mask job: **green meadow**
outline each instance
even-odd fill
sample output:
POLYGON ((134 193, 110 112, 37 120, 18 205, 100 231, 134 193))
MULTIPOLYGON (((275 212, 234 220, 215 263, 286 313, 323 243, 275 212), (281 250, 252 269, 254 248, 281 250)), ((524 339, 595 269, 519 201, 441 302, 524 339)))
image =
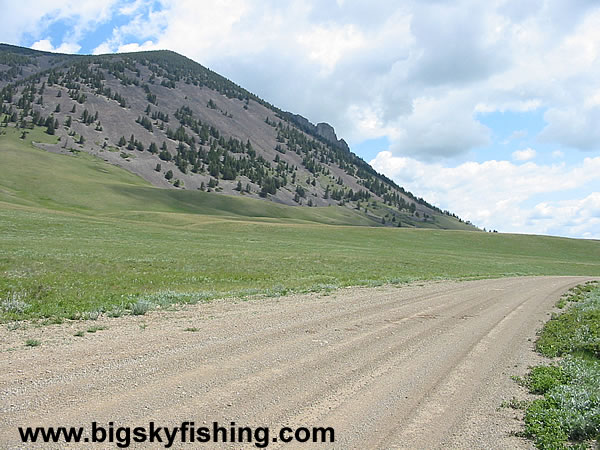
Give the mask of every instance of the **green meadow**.
POLYGON ((141 302, 152 306, 203 301, 223 296, 280 295, 291 292, 322 291, 350 285, 373 285, 435 279, 456 279, 524 275, 600 275, 600 242, 552 237, 489 233, 455 230, 377 227, 361 213, 342 207, 310 208, 289 207, 253 199, 182 190, 154 188, 138 177, 81 151, 62 156, 37 149, 30 143, 55 140, 36 128, 21 140, 19 130, 0 127, 0 305, 0 320, 86 317, 100 313, 119 315, 130 311, 141 302))

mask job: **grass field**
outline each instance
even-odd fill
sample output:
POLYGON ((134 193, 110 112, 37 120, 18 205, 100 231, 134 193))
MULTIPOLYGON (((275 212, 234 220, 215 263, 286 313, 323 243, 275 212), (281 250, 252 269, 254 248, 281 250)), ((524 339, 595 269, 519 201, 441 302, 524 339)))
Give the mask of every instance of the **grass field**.
POLYGON ((351 285, 369 285, 429 279, 482 277, 516 275, 600 275, 600 242, 550 237, 420 229, 355 226, 373 224, 367 218, 346 208, 293 208, 262 201, 197 192, 155 189, 134 175, 83 153, 71 156, 53 154, 33 147, 29 142, 53 139, 37 129, 21 140, 15 129, 0 129, 0 185, 0 320, 49 317, 79 317, 100 312, 119 314, 142 301, 149 305, 189 302, 230 295, 243 296, 255 294, 277 295, 292 291, 324 290, 351 285))

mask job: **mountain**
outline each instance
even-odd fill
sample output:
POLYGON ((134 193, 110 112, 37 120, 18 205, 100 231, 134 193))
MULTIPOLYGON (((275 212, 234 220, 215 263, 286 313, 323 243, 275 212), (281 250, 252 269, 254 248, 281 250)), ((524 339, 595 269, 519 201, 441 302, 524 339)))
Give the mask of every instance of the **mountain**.
POLYGON ((200 64, 171 51, 154 51, 94 56, 57 54, 0 44, 0 92, 2 125, 21 127, 24 132, 37 126, 59 137, 58 144, 42 146, 50 152, 70 154, 84 151, 136 174, 157 187, 194 191, 199 190, 261 199, 292 206, 314 207, 333 206, 349 208, 377 225, 446 228, 470 228, 461 219, 432 205, 402 188, 373 168, 350 150, 346 142, 338 137, 333 127, 326 123, 314 124, 302 116, 281 110, 200 64))

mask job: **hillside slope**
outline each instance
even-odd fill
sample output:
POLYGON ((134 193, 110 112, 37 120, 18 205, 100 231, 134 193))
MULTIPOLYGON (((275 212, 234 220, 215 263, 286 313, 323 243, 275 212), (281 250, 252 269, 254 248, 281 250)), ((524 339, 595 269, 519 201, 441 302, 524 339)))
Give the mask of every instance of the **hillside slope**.
POLYGON ((325 123, 314 125, 301 116, 282 111, 203 66, 171 51, 160 51, 98 56, 60 55, 0 44, 0 96, 2 100, 0 122, 5 126, 18 128, 27 133, 37 125, 58 138, 57 143, 44 146, 46 150, 59 153, 71 153, 82 150, 140 176, 154 186, 181 190, 214 192, 267 200, 291 206, 339 206, 361 212, 367 223, 392 226, 475 229, 448 212, 443 212, 395 184, 351 152, 343 139, 338 139, 333 128, 325 123))
MULTIPOLYGON (((44 151, 39 148, 56 144, 58 138, 47 134, 44 128, 35 126, 22 140, 23 131, 14 127, 0 128, 0 203, 7 207, 22 206, 62 213, 67 212, 81 214, 87 216, 132 219, 160 220, 161 215, 168 216, 170 221, 185 220, 184 216, 189 214, 234 219, 295 223, 318 223, 336 225, 383 226, 361 210, 338 206, 304 208, 290 206, 243 196, 219 195, 198 191, 156 188, 138 176, 118 167, 107 164, 102 160, 81 150, 76 150, 63 155, 44 151)), ((451 222, 452 218, 443 216, 428 224, 428 228, 451 228, 469 230, 469 226, 463 223, 451 222)), ((417 222, 416 226, 421 229, 424 224, 417 222)))

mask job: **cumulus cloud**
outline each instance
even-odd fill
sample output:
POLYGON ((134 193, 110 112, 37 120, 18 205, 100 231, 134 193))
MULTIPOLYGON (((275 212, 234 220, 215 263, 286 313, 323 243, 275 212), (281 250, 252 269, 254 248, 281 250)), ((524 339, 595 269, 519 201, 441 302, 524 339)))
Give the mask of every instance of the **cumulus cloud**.
POLYGON ((548 124, 542 132, 540 137, 545 141, 562 144, 566 147, 577 148, 584 151, 592 151, 600 149, 600 128, 598 125, 600 122, 600 106, 595 106, 591 108, 584 108, 580 109, 573 107, 549 109, 545 114, 544 118, 548 124))
POLYGON ((448 209, 482 227, 497 229, 501 231, 541 234, 547 233, 567 236, 600 238, 600 229, 598 225, 600 193, 600 181, 597 175, 600 171, 600 157, 586 159, 580 164, 571 167, 564 164, 541 165, 530 162, 516 165, 508 161, 467 162, 454 167, 420 161, 407 157, 394 156, 391 152, 385 151, 379 153, 371 163, 375 168, 409 189, 422 195, 430 201, 444 209, 448 209), (567 200, 535 200, 541 198, 552 199, 558 195, 565 196, 570 192, 572 197, 567 200), (592 193, 581 195, 586 189, 591 189, 592 193))
POLYGON ((536 157, 537 153, 534 149, 529 148, 521 150, 518 150, 512 153, 512 158, 517 161, 526 161, 534 159, 536 157))
MULTIPOLYGON (((78 44, 85 32, 94 29, 98 24, 106 22, 112 17, 116 0, 107 0, 100 2, 93 0, 64 0, 58 1, 33 0, 24 2, 2 2, 2 8, 3 16, 11 20, 3 20, 3 25, 0 29, 0 41, 12 43, 21 43, 25 36, 31 36, 38 43, 46 39, 40 39, 42 35, 46 34, 48 27, 58 22, 67 22, 70 26, 69 30, 63 38, 62 43, 58 48, 62 47, 66 50, 77 52, 80 48, 78 44)), ((42 42, 41 46, 48 45, 42 42)))
POLYGON ((539 229, 548 234, 564 234, 566 229, 566 234, 571 236, 595 239, 600 239, 600 196, 600 192, 594 192, 581 199, 577 199, 553 202, 543 202, 535 206, 527 221, 527 225, 535 229, 539 229))
POLYGON ((426 85, 458 85, 485 79, 494 72, 500 69, 506 64, 508 56, 500 42, 486 37, 490 34, 487 29, 492 19, 489 13, 490 9, 480 2, 419 2, 415 4, 411 29, 416 41, 415 52, 415 62, 411 67, 409 77, 416 83, 426 85), (475 15, 480 20, 472 20, 475 15))
POLYGON ((396 153, 415 156, 421 159, 434 159, 438 157, 450 157, 474 147, 481 147, 490 143, 490 130, 468 114, 460 114, 464 107, 459 98, 454 101, 446 96, 440 99, 426 98, 419 98, 413 102, 413 111, 408 117, 391 130, 392 142, 392 151, 396 153), (453 110, 455 114, 449 114, 449 110, 453 110))
POLYGON ((43 39, 36 42, 30 47, 37 50, 58 53, 76 53, 81 48, 78 44, 74 43, 68 43, 64 42, 60 45, 58 47, 54 47, 49 39, 43 39))

